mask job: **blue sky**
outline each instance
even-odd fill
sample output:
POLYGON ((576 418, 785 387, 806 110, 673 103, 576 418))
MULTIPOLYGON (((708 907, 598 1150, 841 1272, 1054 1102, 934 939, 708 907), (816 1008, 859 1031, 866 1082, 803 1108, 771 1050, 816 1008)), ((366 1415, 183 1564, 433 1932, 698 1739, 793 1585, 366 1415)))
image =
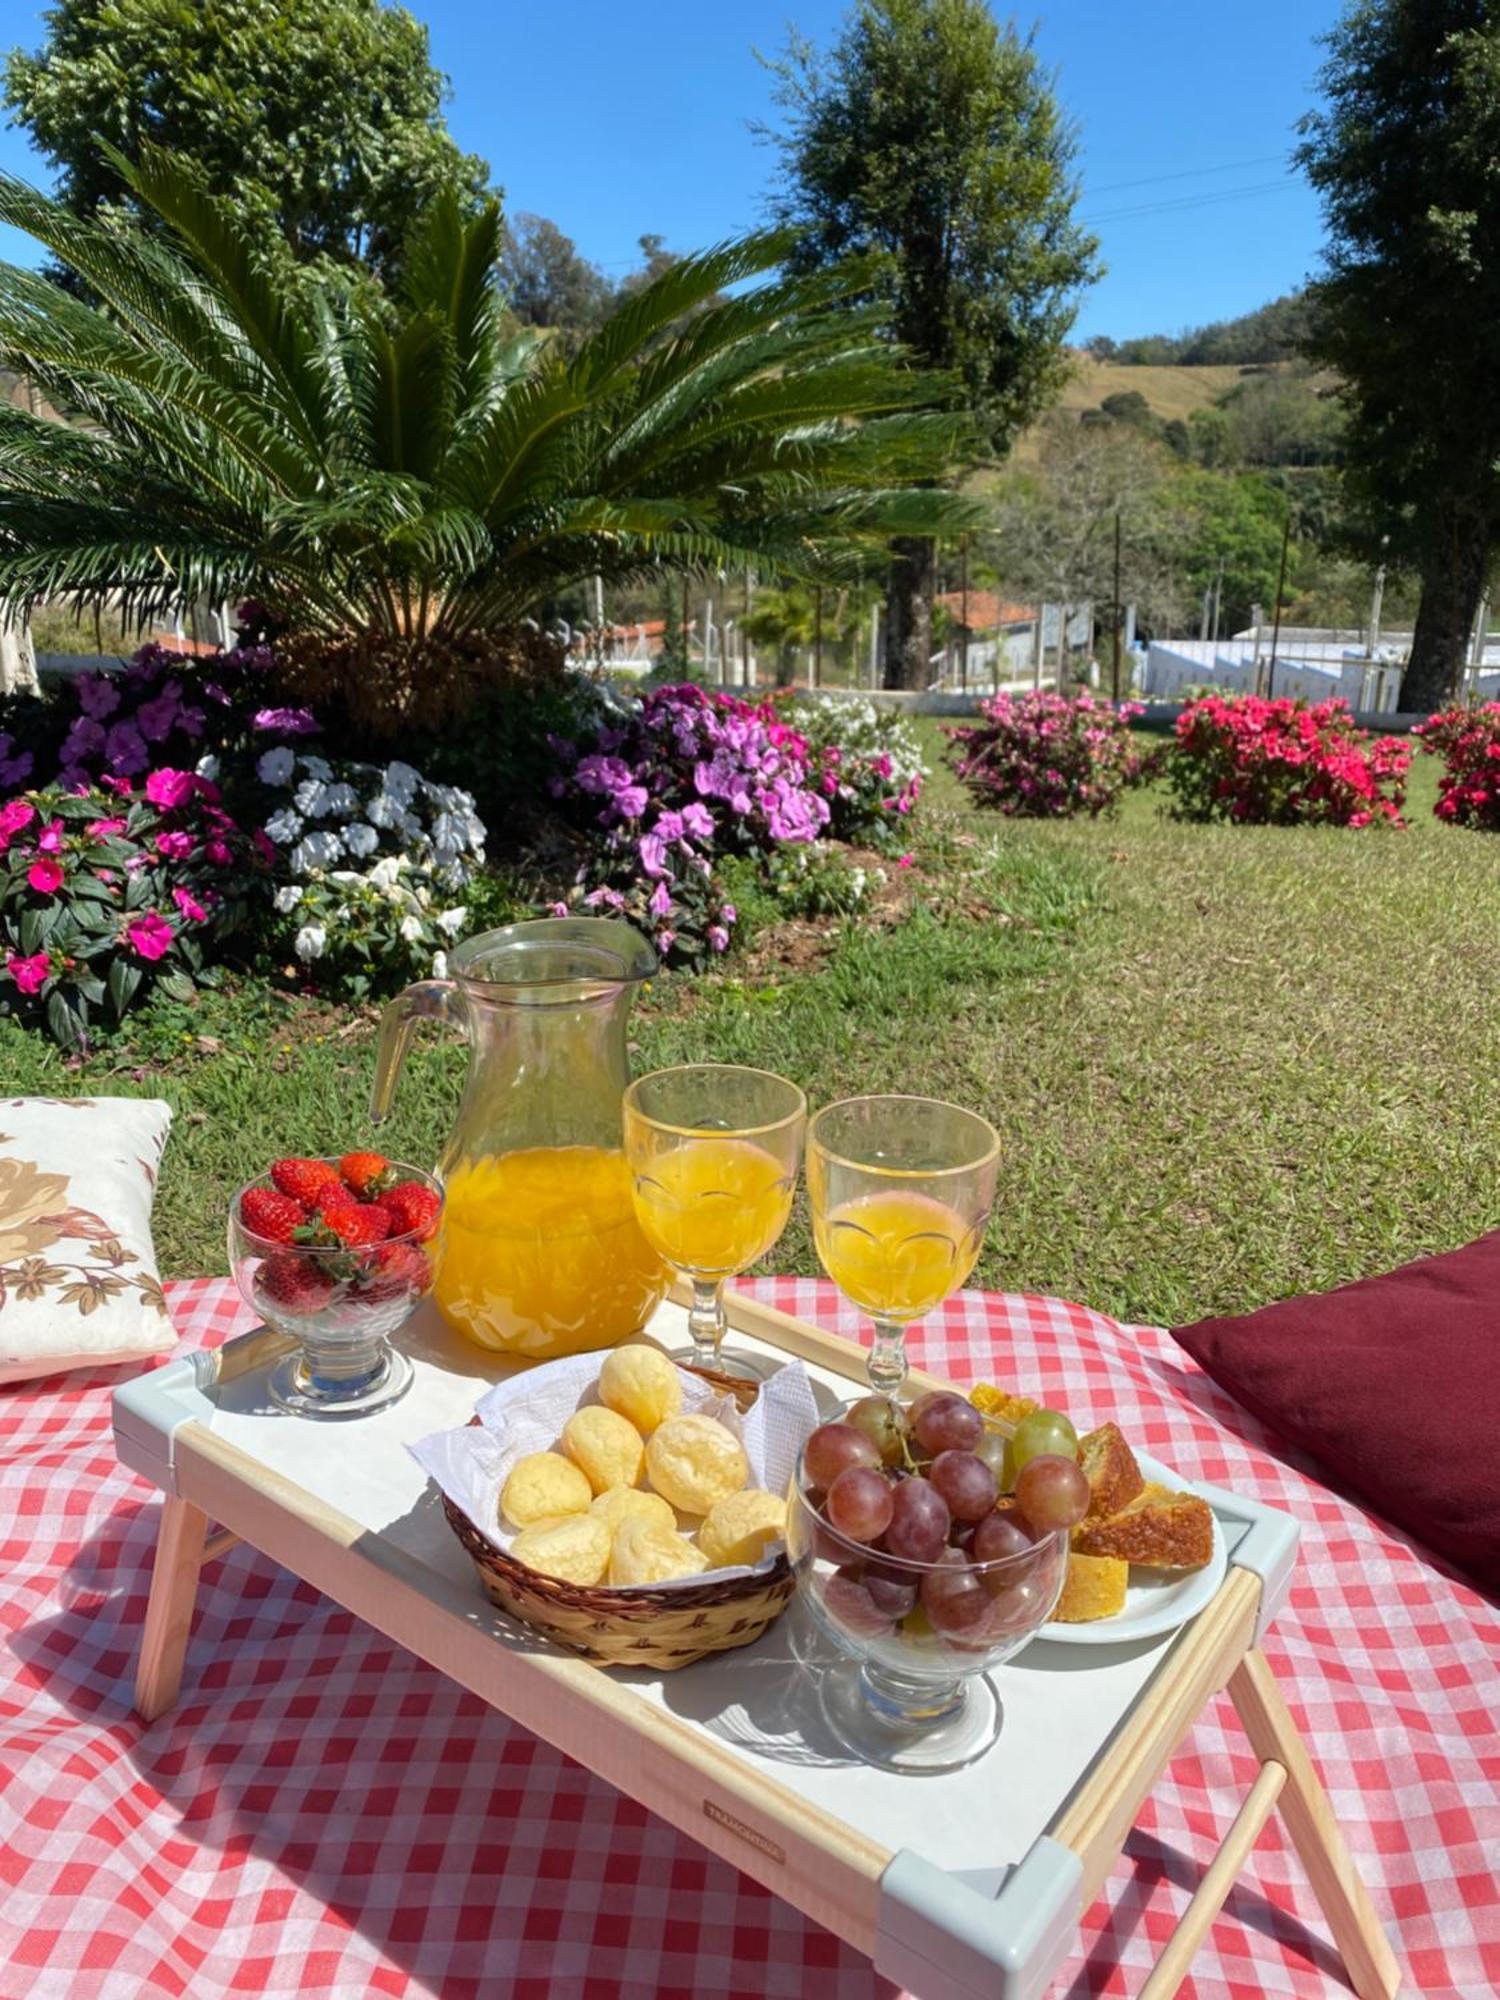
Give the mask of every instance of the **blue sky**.
MULTIPOLYGON (((1338 16, 1337 0, 1042 0, 1035 13, 1037 47, 1081 133, 1082 212, 1100 235, 1109 274, 1082 299, 1077 334, 1168 331, 1246 310, 1300 282, 1315 264, 1321 235, 1315 202, 1285 164, 1297 118, 1308 106, 1320 57, 1314 38, 1338 16)), ((753 51, 780 49, 789 23, 826 46, 845 11, 845 0, 503 0, 406 0, 430 26, 435 60, 454 80, 448 120, 460 144, 487 157, 511 208, 550 215, 613 275, 631 267, 638 235, 656 230, 679 250, 698 246, 759 222, 773 158, 746 127, 770 112, 768 79, 753 51)), ((3 40, 40 44, 42 7, 29 0, 3 0, 3 40)), ((36 180, 45 174, 19 131, 0 133, 0 165, 36 180)), ((25 241, 0 232, 0 256, 28 256, 25 241)))

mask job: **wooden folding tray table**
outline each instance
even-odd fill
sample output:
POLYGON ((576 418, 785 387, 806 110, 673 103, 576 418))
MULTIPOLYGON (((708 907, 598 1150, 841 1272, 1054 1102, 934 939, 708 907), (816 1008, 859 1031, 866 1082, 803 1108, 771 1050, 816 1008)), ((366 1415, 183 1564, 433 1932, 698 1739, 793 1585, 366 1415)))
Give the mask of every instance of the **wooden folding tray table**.
MULTIPOLYGON (((877 1970, 925 2000, 1034 2000, 1069 1959, 1079 1921, 1113 1868, 1142 1804, 1207 1702, 1226 1684, 1261 1769, 1170 1942, 1141 1990, 1145 2000, 1174 1993, 1271 1812, 1279 1807, 1361 2000, 1395 1994, 1400 1973, 1258 1642, 1288 1589, 1298 1534, 1290 1517, 1231 1493, 1203 1487, 1229 1543, 1229 1571, 1214 1598, 1184 1627, 1155 1639, 1084 1649, 1037 1640, 990 1676, 1005 1711, 999 1741, 972 1766, 938 1776, 896 1775, 852 1761, 816 1729, 817 1700, 798 1650, 795 1606, 756 1644, 668 1674, 599 1668, 563 1652, 491 1607, 406 1442, 463 1422, 506 1364, 455 1339, 429 1304, 400 1336, 417 1369, 412 1391, 393 1409, 356 1421, 314 1423, 281 1413, 266 1394, 266 1370, 289 1343, 265 1328, 122 1385, 113 1398, 118 1457, 166 1494, 137 1678, 137 1709, 151 1720, 176 1702, 201 1563, 242 1539, 870 1955, 877 1970)), ((804 1362, 814 1380, 843 1397, 866 1380, 863 1349, 734 1293, 728 1313, 738 1344, 804 1362)), ((682 1305, 665 1303, 650 1330, 673 1346, 686 1339, 682 1305)))

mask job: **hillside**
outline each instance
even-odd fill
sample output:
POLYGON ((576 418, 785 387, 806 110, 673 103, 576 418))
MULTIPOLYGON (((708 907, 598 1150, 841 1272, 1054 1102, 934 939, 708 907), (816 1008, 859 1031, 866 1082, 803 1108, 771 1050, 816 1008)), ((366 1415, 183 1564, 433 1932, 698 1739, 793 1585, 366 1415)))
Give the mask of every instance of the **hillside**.
POLYGON ((1237 385, 1246 371, 1240 365, 1148 365, 1099 361, 1078 352, 1073 373, 1059 400, 1058 408, 1078 413, 1098 407, 1108 395, 1133 392, 1143 395, 1154 414, 1164 420, 1185 419, 1194 411, 1209 406, 1237 385))

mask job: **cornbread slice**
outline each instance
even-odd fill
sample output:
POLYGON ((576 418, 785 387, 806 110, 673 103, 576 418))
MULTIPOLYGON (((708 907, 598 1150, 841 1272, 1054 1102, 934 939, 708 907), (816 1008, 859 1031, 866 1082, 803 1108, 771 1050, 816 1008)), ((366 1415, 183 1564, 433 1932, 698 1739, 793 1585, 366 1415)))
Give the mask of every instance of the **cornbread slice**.
POLYGON ((1063 1590, 1052 1617, 1060 1622, 1087 1622, 1113 1616, 1125 1607, 1129 1568, 1125 1560, 1110 1556, 1091 1556, 1070 1552, 1063 1590))
POLYGON ((1150 1481, 1126 1507, 1105 1520, 1086 1520, 1072 1535, 1072 1549, 1082 1555, 1119 1557, 1131 1564, 1168 1569, 1192 1570, 1206 1565, 1213 1553, 1212 1513, 1207 1503, 1196 1495, 1174 1492, 1150 1481))
POLYGON ((1079 1439, 1078 1464, 1088 1480, 1091 1496, 1088 1519, 1092 1521, 1116 1515, 1142 1493, 1145 1483, 1132 1450, 1115 1424, 1109 1421, 1079 1439))
POLYGON ((1041 1407, 1036 1401, 1011 1395, 993 1384, 978 1384, 971 1390, 970 1401, 983 1415, 994 1417, 1013 1428, 1026 1416, 1041 1407))

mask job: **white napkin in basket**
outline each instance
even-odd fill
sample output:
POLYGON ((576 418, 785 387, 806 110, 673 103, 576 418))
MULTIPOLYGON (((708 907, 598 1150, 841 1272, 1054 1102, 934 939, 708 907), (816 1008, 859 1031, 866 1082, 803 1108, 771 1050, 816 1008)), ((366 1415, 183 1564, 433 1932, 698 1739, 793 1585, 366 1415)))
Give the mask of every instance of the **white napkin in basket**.
MULTIPOLYGON (((406 1447, 437 1485, 494 1544, 508 1552, 517 1532, 499 1514, 499 1497, 516 1460, 532 1452, 558 1449, 563 1424, 578 1408, 598 1403, 597 1380, 602 1356, 589 1352, 520 1372, 487 1391, 476 1408, 480 1423, 432 1434, 406 1447)), ((788 1489, 801 1445, 820 1420, 811 1386, 802 1362, 793 1360, 767 1379, 750 1411, 742 1417, 732 1397, 713 1388, 700 1377, 679 1368, 683 1411, 715 1416, 740 1438, 750 1465, 750 1484, 782 1495, 788 1489)), ((661 1591, 701 1584, 708 1576, 741 1577, 770 1569, 780 1545, 776 1544, 755 1568, 726 1567, 650 1586, 661 1591)), ((679 1516, 681 1527, 697 1526, 694 1518, 679 1516)))

